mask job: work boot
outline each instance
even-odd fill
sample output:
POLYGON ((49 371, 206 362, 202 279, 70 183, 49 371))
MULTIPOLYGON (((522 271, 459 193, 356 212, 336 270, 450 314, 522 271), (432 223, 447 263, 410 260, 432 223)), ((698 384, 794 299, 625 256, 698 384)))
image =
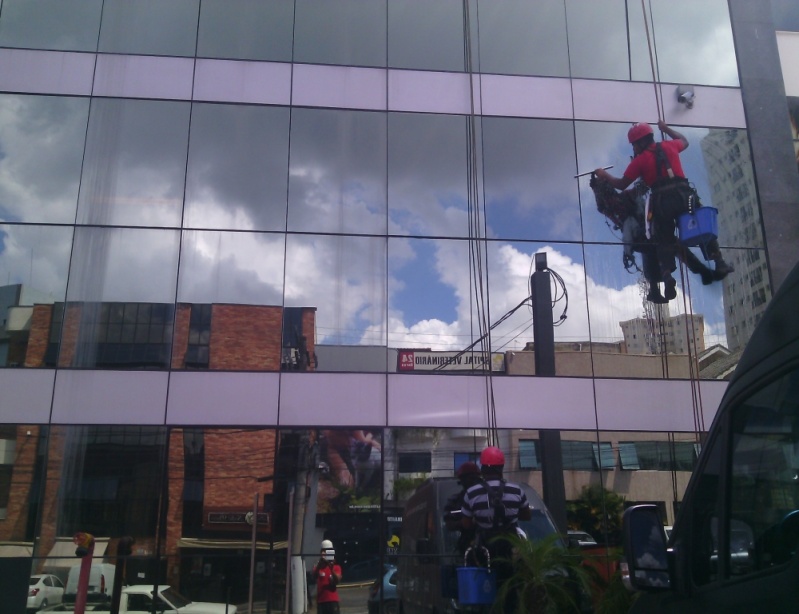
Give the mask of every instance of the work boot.
POLYGON ((708 285, 712 284, 715 280, 719 280, 722 278, 717 277, 714 271, 707 269, 700 272, 701 280, 703 285, 708 285))
POLYGON ((676 290, 676 281, 671 273, 665 272, 663 276, 665 292, 664 292, 666 301, 669 301, 675 299, 677 295, 676 290))
POLYGON ((722 279, 735 270, 733 266, 725 262, 721 256, 715 259, 715 271, 717 279, 722 279))
POLYGON ((663 297, 657 284, 652 284, 646 298, 650 302, 657 304, 664 304, 669 303, 667 299, 663 297))

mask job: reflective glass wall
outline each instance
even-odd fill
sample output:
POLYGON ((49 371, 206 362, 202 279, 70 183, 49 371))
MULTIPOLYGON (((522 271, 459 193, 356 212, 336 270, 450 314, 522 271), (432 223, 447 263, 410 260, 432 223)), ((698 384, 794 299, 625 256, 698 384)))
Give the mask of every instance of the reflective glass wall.
MULTIPOLYGON (((429 477, 445 484, 435 501, 454 493, 454 472, 493 439, 507 453, 506 476, 542 493, 542 431, 559 431, 569 528, 586 532, 601 545, 618 545, 617 513, 632 502, 657 502, 670 525, 698 451, 730 371, 770 297, 766 252, 726 1, 653 1, 642 8, 626 1, 489 0, 301 0, 265 3, 248 0, 4 0, 0 9, 0 392, 0 558, 25 559, 26 572, 51 574, 65 584, 76 562, 72 535, 83 530, 96 535, 96 561, 115 565, 127 584, 168 583, 194 600, 232 603, 247 612, 251 593, 259 611, 307 608, 296 579, 313 567, 321 539, 332 539, 350 591, 344 611, 389 610, 393 568, 408 560, 417 576, 452 560, 458 532, 445 532, 439 515, 406 519, 406 504, 429 477), (632 121, 657 122, 658 101, 667 120, 690 140, 681 162, 705 205, 719 210, 719 243, 735 271, 722 282, 704 283, 695 263, 707 264, 699 247, 682 254, 676 299, 661 307, 648 301, 641 254, 625 263, 622 222, 599 211, 588 174, 601 166, 620 176, 633 154, 626 135, 632 121), (554 377, 536 376, 532 289, 537 257, 545 254, 554 330, 554 377), (604 525, 588 512, 596 497, 615 510, 604 525), (676 101, 681 83, 698 92, 693 110, 676 101), (408 545, 425 539, 442 547, 426 553, 408 545), (385 570, 387 583, 381 593, 367 588, 385 570)), ((540 538, 556 526, 542 511, 530 534, 540 538)))

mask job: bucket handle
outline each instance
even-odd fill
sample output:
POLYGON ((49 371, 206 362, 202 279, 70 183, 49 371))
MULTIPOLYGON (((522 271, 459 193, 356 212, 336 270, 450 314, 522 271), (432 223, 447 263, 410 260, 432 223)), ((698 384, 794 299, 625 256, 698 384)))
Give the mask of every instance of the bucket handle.
MULTIPOLYGON (((490 571, 491 566, 490 557, 489 551, 484 547, 482 546, 469 547, 465 552, 464 555, 464 567, 468 567, 468 558, 470 553, 477 548, 483 551, 485 555, 487 563, 487 567, 490 571)), ((477 564, 477 560, 475 557, 475 561, 477 564)))

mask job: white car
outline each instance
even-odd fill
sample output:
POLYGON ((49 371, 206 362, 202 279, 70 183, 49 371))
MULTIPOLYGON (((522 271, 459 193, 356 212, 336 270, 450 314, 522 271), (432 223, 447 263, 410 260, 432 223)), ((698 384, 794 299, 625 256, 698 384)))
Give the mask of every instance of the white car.
POLYGON ((29 589, 27 601, 27 609, 32 610, 38 610, 50 605, 61 603, 63 598, 64 587, 60 579, 56 576, 48 574, 39 574, 31 577, 29 581, 29 589))

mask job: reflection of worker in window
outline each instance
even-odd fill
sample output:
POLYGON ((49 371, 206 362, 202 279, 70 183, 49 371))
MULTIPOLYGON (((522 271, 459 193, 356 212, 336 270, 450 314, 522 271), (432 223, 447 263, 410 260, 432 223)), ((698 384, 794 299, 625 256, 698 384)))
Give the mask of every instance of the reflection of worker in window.
POLYGON ((363 430, 324 430, 327 459, 332 473, 339 484, 347 488, 356 487, 357 468, 359 464, 366 464, 371 459, 373 451, 379 453, 381 449, 380 443, 371 432, 363 430))

